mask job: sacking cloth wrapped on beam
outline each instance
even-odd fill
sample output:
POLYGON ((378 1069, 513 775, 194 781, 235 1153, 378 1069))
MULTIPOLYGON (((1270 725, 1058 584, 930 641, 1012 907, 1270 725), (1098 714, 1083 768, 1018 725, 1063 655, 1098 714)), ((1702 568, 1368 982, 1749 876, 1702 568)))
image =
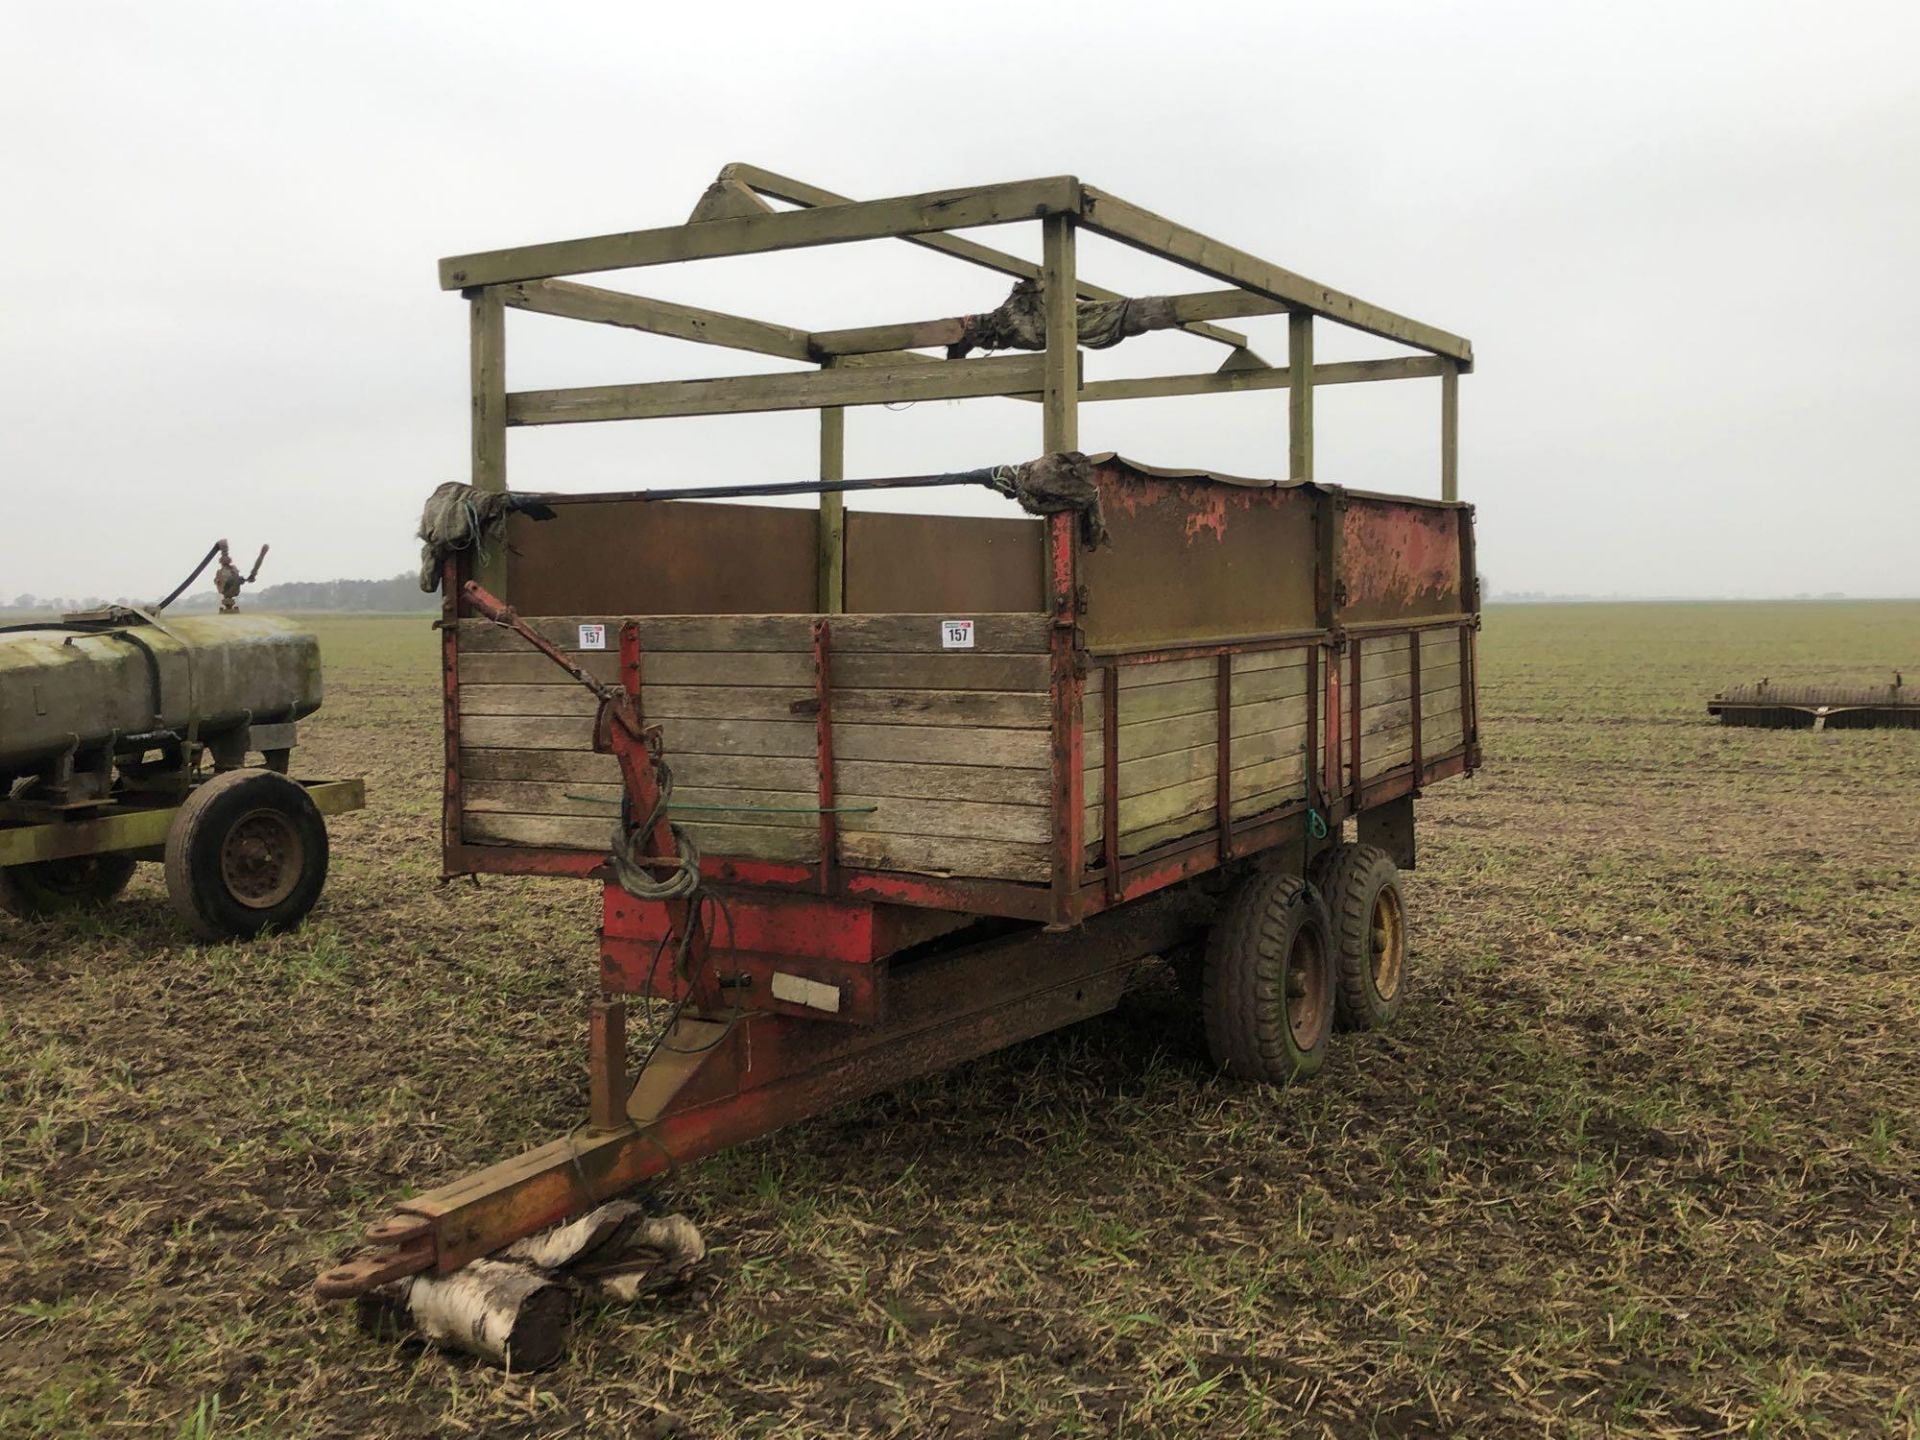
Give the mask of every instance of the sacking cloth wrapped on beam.
POLYGON ((426 501, 417 533, 422 545, 419 583, 422 591, 430 594, 439 588, 444 562, 451 553, 482 547, 488 532, 503 522, 507 513, 524 512, 541 521, 554 516, 553 509, 538 497, 509 491, 485 491, 464 483, 449 481, 438 486, 426 501))
MULTIPOLYGON (((961 317, 962 337, 948 346, 947 359, 965 358, 973 350, 1041 350, 1047 347, 1043 289, 1031 278, 1017 281, 1007 299, 993 311, 961 317)), ((1077 338, 1080 348, 1107 349, 1126 338, 1153 330, 1176 328, 1181 324, 1171 297, 1144 297, 1101 301, 1081 300, 1077 306, 1077 338)))

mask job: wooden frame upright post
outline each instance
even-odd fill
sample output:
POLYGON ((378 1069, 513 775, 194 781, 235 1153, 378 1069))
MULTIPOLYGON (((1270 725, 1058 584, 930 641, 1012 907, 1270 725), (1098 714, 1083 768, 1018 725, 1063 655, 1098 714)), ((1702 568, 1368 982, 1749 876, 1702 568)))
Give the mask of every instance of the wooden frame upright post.
MULTIPOLYGON (((470 405, 471 453, 471 484, 479 491, 501 492, 507 489, 506 443, 505 322, 501 292, 491 286, 469 291, 471 388, 470 405)), ((505 547, 498 540, 491 549, 477 554, 472 577, 492 593, 505 599, 505 547)))
MULTIPOLYGON (((824 492, 819 495, 818 532, 818 609, 825 614, 843 613, 845 606, 845 507, 843 493, 824 492)), ((834 406, 820 408, 819 478, 823 481, 845 480, 845 408, 834 406)), ((831 356, 823 362, 823 369, 831 367, 837 362, 831 356)))
POLYGON ((1441 371, 1441 496, 1444 501, 1453 502, 1458 500, 1458 390, 1459 366, 1455 362, 1445 361, 1441 371))
POLYGON ((1043 221, 1043 251, 1042 284, 1047 340, 1044 363, 1044 392, 1043 449, 1047 454, 1078 449, 1077 409, 1079 383, 1075 228, 1071 215, 1049 215, 1043 221))
POLYGON ((1288 314, 1289 478, 1296 480, 1310 480, 1314 477, 1313 394, 1313 314, 1303 310, 1293 310, 1288 314))

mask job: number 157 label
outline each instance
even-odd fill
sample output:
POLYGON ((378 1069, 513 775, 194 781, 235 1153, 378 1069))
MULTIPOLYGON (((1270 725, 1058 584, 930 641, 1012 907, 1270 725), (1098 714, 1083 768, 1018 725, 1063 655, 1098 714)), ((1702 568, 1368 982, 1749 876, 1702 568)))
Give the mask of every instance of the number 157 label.
POLYGON ((941 638, 943 648, 974 648, 974 621, 970 619, 950 619, 941 621, 941 638))

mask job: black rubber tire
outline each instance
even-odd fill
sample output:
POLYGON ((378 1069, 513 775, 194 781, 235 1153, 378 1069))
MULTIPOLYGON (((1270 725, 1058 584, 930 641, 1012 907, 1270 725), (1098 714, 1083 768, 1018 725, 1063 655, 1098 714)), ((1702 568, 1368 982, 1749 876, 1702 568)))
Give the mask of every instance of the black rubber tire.
POLYGON ((129 854, 106 853, 0 868, 0 908, 22 918, 43 918, 101 906, 118 896, 129 883, 137 863, 129 854))
POLYGON ((1318 855, 1311 873, 1328 909, 1332 924, 1336 978, 1336 1019, 1343 1030, 1384 1029, 1399 1012, 1408 989, 1410 946, 1406 907, 1397 867, 1387 852, 1369 844, 1340 844, 1318 855))
POLYGON ((325 821, 305 790, 290 779, 268 770, 241 769, 220 773, 195 788, 177 812, 165 842, 165 875, 171 905, 197 938, 210 941, 253 936, 294 927, 308 914, 324 886, 329 858, 325 821), (268 837, 268 857, 248 870, 241 848, 260 833, 268 837), (251 894, 236 888, 236 865, 245 880, 258 880, 251 894))
POLYGON ((1331 938, 1327 915, 1321 900, 1298 876, 1259 871, 1241 880, 1215 923, 1207 947, 1202 1005, 1208 1047, 1216 1063, 1238 1078, 1280 1084, 1314 1075, 1324 1063, 1335 1009, 1331 938), (1311 988, 1296 993, 1289 981, 1311 988))

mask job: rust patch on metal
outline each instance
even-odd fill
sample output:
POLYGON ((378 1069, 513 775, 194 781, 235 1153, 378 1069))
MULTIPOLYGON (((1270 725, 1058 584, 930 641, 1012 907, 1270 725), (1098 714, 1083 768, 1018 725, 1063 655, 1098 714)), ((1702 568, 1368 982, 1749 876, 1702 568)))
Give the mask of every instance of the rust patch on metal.
POLYGON ((1344 579, 1347 591, 1343 619, 1355 623, 1459 614, 1472 608, 1463 593, 1461 529, 1464 511, 1348 495, 1341 517, 1344 579))

